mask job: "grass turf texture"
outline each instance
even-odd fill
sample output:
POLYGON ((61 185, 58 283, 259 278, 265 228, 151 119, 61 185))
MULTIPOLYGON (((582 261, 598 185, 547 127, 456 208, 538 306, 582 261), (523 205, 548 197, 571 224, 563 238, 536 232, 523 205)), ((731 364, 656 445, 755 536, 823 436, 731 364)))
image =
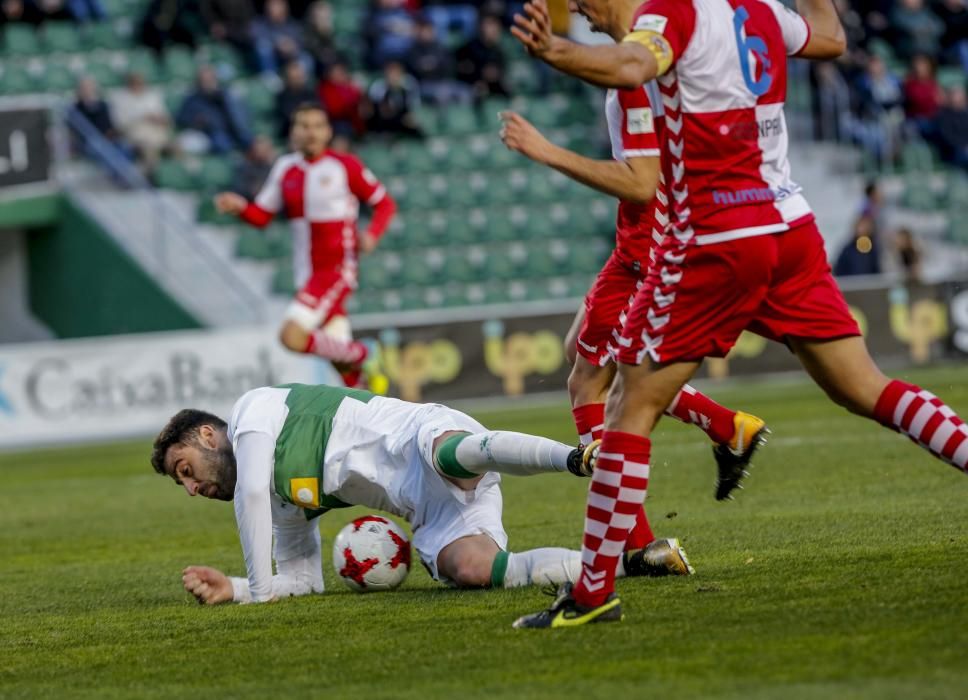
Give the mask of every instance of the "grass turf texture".
MULTIPOLYGON (((332 697, 394 698, 595 697, 896 698, 964 698, 968 687, 968 584, 964 577, 968 551, 968 480, 898 436, 842 412, 807 384, 747 384, 712 391, 724 403, 763 415, 775 430, 737 502, 713 501, 713 465, 706 438, 695 429, 663 421, 654 450, 648 508, 658 535, 682 538, 698 573, 692 578, 619 581, 627 618, 624 623, 548 632, 512 630, 510 621, 551 601, 535 589, 453 592, 433 583, 419 565, 397 592, 359 596, 345 589, 331 570, 331 538, 359 509, 322 517, 327 594, 264 605, 201 607, 180 589, 180 571, 187 564, 210 564, 237 575, 244 571, 230 505, 191 498, 149 469, 146 443, 0 455, 0 697, 219 697, 332 697)), ((579 545, 586 483, 564 474, 505 480, 505 521, 513 551, 544 545, 579 545)), ((566 405, 476 414, 485 424, 574 440, 566 405)), ((907 378, 934 389, 964 415, 968 414, 968 373, 961 367, 911 373, 907 378)))

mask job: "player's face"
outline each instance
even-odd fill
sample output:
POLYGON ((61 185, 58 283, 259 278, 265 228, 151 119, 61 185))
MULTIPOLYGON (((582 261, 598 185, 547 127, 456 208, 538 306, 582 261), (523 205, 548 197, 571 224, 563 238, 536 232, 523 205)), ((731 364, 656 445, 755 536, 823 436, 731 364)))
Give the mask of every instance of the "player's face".
POLYGON ((609 2, 601 0, 570 0, 569 5, 570 10, 579 14, 585 18, 589 23, 593 32, 609 33, 611 29, 610 22, 609 2))
POLYGON ((199 437, 188 444, 179 444, 171 447, 166 455, 165 470, 191 497, 196 495, 218 500, 229 501, 233 499, 236 481, 236 462, 231 446, 223 433, 215 430, 209 426, 202 426, 199 431, 199 437))
POLYGON ((328 145, 332 136, 332 131, 325 113, 317 110, 307 110, 297 114, 294 121, 292 131, 293 146, 308 157, 318 156, 328 145))

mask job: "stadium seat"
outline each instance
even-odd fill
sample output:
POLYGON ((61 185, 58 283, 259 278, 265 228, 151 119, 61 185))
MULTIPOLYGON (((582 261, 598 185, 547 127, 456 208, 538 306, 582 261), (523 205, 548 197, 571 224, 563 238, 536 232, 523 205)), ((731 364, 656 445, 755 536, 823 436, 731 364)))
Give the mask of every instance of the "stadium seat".
POLYGON ((84 29, 85 43, 93 47, 108 50, 119 50, 127 48, 130 44, 130 31, 125 31, 123 23, 106 21, 91 23, 84 29))
POLYGON ((167 81, 187 83, 191 82, 195 79, 196 69, 195 61, 191 52, 187 47, 179 46, 172 46, 166 50, 163 58, 164 76, 167 81))
POLYGON ((222 226, 233 224, 237 221, 236 217, 231 215, 221 214, 216 210, 213 199, 215 192, 210 192, 200 196, 196 210, 196 220, 200 223, 222 226))
POLYGON ((109 61, 90 61, 85 68, 85 74, 91 77, 104 89, 109 89, 121 85, 124 77, 121 71, 117 70, 109 61))
POLYGON ((154 171, 154 177, 156 185, 160 188, 187 191, 196 189, 196 183, 195 179, 182 162, 175 159, 164 159, 157 164, 154 171))
POLYGON ((273 293, 281 295, 290 296, 295 293, 295 286, 291 261, 280 261, 275 269, 272 281, 272 289, 273 293))
POLYGON ((30 56, 37 55, 40 51, 40 43, 33 27, 14 23, 6 26, 3 38, 3 52, 9 56, 30 56))
POLYGON ((125 57, 125 62, 118 72, 122 78, 130 72, 136 72, 141 74, 149 84, 158 83, 160 79, 160 71, 158 62, 154 54, 147 50, 138 50, 126 52, 125 57))
POLYGON ((464 135, 474 132, 478 130, 478 124, 477 113, 473 107, 466 105, 453 105, 446 110, 443 115, 443 132, 450 135, 464 135))
POLYGON ((67 53, 81 51, 81 33, 74 22, 46 22, 43 26, 43 36, 45 48, 50 53, 60 52, 67 53))
POLYGON ((38 76, 38 85, 42 85, 43 92, 67 93, 76 87, 78 76, 70 70, 67 65, 50 62, 45 66, 45 70, 38 76))
POLYGON ((34 78, 29 74, 24 66, 20 66, 9 64, 2 67, 2 72, 0 72, 0 94, 6 94, 10 95, 28 93, 36 90, 36 84, 34 78))
POLYGON ((201 162, 197 174, 197 178, 201 185, 207 189, 221 190, 230 187, 234 180, 234 169, 231 161, 227 158, 216 156, 207 156, 201 162))

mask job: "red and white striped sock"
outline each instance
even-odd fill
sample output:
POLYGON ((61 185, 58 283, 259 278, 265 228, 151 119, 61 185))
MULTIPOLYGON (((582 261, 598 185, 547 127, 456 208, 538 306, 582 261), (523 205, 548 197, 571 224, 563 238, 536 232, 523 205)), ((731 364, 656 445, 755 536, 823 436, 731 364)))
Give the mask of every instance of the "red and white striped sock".
POLYGON ((961 470, 968 472, 968 427, 953 410, 931 393, 915 385, 893 379, 883 391, 874 409, 874 419, 886 426, 899 431, 940 459, 961 470))
POLYGON ((573 596, 580 605, 596 607, 602 604, 613 590, 616 568, 639 510, 645 498, 648 484, 650 441, 642 436, 616 431, 605 431, 588 495, 582 553, 582 574, 573 590, 573 596))
MULTIPOLYGON (((594 440, 601 439, 604 429, 604 411, 605 407, 603 403, 595 403, 574 407, 572 411, 581 444, 588 445, 594 440)), ((625 551, 629 551, 643 548, 656 539, 642 505, 636 513, 635 524, 631 529, 625 547, 625 551)))
POLYGON ((727 443, 733 438, 735 427, 734 422, 735 412, 719 404, 689 385, 685 385, 675 398, 665 413, 685 423, 699 426, 715 444, 727 443))
POLYGON ((366 346, 359 341, 342 339, 326 333, 322 329, 311 332, 304 353, 313 354, 331 361, 346 364, 359 364, 365 360, 368 352, 366 346))
POLYGON ((604 403, 592 403, 573 407, 572 412, 581 445, 587 446, 594 440, 601 439, 604 428, 604 415, 605 407, 604 403))

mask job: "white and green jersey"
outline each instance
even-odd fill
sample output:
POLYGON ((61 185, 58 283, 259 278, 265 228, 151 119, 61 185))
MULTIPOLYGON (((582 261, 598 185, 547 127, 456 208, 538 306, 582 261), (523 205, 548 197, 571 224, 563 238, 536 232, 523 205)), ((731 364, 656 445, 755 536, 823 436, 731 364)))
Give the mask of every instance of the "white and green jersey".
MULTIPOLYGON (((416 529, 436 514, 435 505, 456 499, 462 501, 475 498, 436 477, 430 464, 433 440, 447 430, 481 431, 484 427, 460 413, 435 404, 417 404, 372 395, 368 392, 328 386, 287 385, 255 389, 243 395, 235 405, 227 430, 237 461, 235 508, 249 579, 233 579, 237 600, 261 600, 322 590, 319 535, 314 518, 329 509, 356 504, 390 512, 407 519, 416 529), (278 576, 272 576, 273 533, 278 576)), ((482 492, 499 483, 497 474, 487 474, 478 490, 482 492)), ((420 551, 425 534, 417 531, 414 543, 420 551)), ((428 543, 424 550, 438 549, 438 543, 428 543)), ((424 527, 425 533, 434 533, 433 527, 424 527)))

